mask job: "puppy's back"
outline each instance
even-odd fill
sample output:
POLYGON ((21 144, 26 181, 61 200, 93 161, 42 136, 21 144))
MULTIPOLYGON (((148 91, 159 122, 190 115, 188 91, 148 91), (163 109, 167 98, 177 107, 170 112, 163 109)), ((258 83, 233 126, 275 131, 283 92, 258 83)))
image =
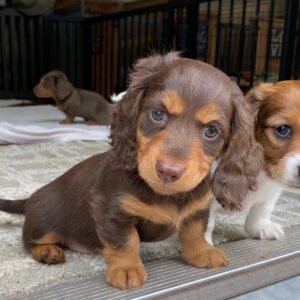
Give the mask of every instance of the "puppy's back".
POLYGON ((82 114, 83 117, 85 117, 93 119, 101 124, 108 124, 109 122, 109 113, 108 109, 110 105, 109 103, 104 97, 97 93, 92 91, 78 89, 78 93, 80 98, 80 102, 81 102, 79 114, 82 114))

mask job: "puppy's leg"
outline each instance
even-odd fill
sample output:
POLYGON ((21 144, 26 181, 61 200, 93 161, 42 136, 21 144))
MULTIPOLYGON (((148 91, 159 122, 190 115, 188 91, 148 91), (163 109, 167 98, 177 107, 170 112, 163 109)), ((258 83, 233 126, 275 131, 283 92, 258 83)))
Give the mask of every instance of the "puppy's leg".
POLYGON ((89 119, 85 120, 85 123, 88 125, 102 125, 102 123, 101 122, 94 119, 89 119))
POLYGON ((111 245, 104 243, 104 247, 101 253, 105 260, 108 266, 108 269, 106 273, 106 281, 111 285, 118 288, 123 289, 127 289, 134 288, 142 286, 147 279, 147 274, 144 267, 139 255, 140 245, 140 240, 136 229, 133 228, 128 236, 127 244, 122 247, 115 247, 111 245))
POLYGON ((60 124, 72 124, 74 121, 74 117, 70 116, 67 115, 65 119, 61 121, 60 120, 60 124))
POLYGON ((65 262, 65 257, 64 250, 60 247, 57 245, 61 240, 58 235, 57 235, 53 233, 48 233, 44 235, 43 236, 43 237, 35 241, 29 245, 28 241, 24 241, 26 248, 31 251, 33 257, 36 261, 47 264, 60 264, 65 262))
POLYGON ((215 225, 215 214, 216 212, 220 206, 220 205, 214 197, 209 210, 209 217, 207 226, 205 234, 205 238, 208 243, 213 246, 213 243, 212 236, 215 225))
POLYGON ((205 227, 202 220, 195 217, 183 223, 179 231, 179 238, 181 245, 181 251, 183 259, 190 264, 202 268, 202 267, 209 268, 216 268, 226 266, 230 263, 229 262, 225 255, 223 251, 212 246, 206 241, 204 235, 205 231, 205 227))
POLYGON ((264 239, 268 240, 279 239, 283 238, 284 232, 280 224, 271 221, 271 215, 281 191, 282 190, 275 187, 267 193, 263 195, 260 193, 252 193, 256 198, 253 205, 250 210, 246 218, 245 226, 247 231, 252 238, 264 239))

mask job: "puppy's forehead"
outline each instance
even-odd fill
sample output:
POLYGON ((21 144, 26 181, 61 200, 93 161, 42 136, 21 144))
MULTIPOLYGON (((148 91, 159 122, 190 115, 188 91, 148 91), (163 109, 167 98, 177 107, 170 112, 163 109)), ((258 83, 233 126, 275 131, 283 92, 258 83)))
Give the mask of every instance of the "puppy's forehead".
POLYGON ((268 111, 267 118, 270 118, 276 114, 278 118, 281 117, 287 119, 291 119, 291 121, 295 121, 300 124, 299 114, 300 116, 300 81, 294 81, 292 84, 286 81, 280 84, 276 84, 272 92, 266 100, 266 105, 265 107, 268 111))
POLYGON ((180 59, 172 64, 158 76, 156 84, 152 90, 161 92, 160 99, 164 97, 164 101, 173 102, 178 108, 180 101, 184 103, 180 106, 184 106, 191 110, 196 110, 203 106, 213 103, 222 107, 223 110, 231 110, 231 105, 226 105, 226 103, 230 103, 232 88, 232 84, 229 78, 224 74, 210 65, 200 62, 187 59, 180 59), (160 89, 155 88, 159 85, 160 89))
POLYGON ((195 97, 199 101, 211 100, 216 101, 229 101, 231 90, 231 86, 227 77, 222 73, 216 69, 206 64, 199 62, 191 62, 188 60, 184 60, 180 63, 178 63, 173 68, 171 67, 166 75, 165 83, 167 88, 176 90, 186 101, 191 101, 195 102, 195 97))

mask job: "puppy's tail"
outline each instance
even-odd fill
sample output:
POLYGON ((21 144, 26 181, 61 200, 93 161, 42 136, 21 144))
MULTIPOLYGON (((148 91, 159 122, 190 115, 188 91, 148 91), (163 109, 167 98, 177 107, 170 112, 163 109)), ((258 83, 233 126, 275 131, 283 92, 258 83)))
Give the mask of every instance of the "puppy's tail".
POLYGON ((5 212, 17 214, 25 214, 25 209, 26 203, 28 199, 16 200, 8 200, 0 199, 0 210, 5 212))

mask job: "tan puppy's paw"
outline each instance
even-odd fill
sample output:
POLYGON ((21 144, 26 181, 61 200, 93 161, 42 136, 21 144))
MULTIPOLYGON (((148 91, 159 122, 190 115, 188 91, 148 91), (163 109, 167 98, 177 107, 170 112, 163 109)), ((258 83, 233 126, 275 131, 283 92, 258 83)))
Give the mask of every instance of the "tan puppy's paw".
POLYGON ((209 268, 207 269, 223 267, 229 265, 229 261, 226 256, 222 250, 211 246, 206 246, 205 249, 197 251, 197 254, 194 255, 189 257, 183 257, 188 263, 197 267, 202 268, 209 268))
POLYGON ((136 288, 141 286, 146 282, 147 278, 147 274, 145 270, 144 266, 138 266, 134 267, 121 267, 109 268, 106 274, 106 281, 111 285, 114 287, 125 290, 126 289, 136 288))

